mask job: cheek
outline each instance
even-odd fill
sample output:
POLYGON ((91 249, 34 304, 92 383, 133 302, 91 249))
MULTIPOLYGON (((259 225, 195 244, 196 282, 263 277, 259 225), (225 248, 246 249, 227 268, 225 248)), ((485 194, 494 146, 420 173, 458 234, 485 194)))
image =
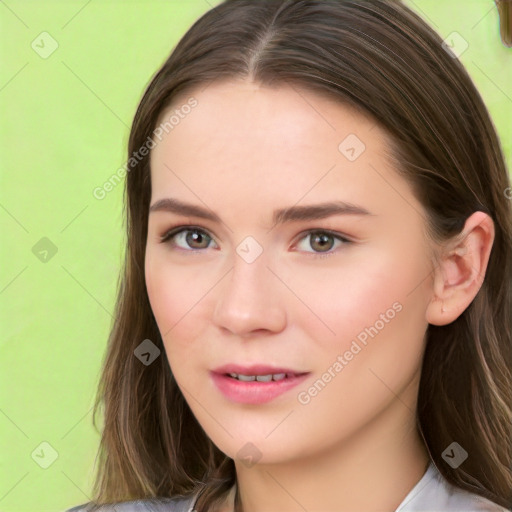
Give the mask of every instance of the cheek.
POLYGON ((167 260, 165 255, 155 254, 148 254, 146 258, 145 273, 148 295, 152 310, 162 335, 174 330, 193 312, 194 306, 198 304, 209 288, 203 280, 197 277, 197 273, 187 272, 186 268, 180 267, 167 260))
POLYGON ((212 285, 197 276, 197 272, 189 271, 185 268, 170 264, 165 257, 148 254, 145 265, 146 285, 151 308, 161 335, 169 362, 174 374, 182 372, 196 359, 195 353, 201 354, 201 333, 204 328, 204 323, 198 321, 198 316, 204 315, 205 298, 212 285))
POLYGON ((287 277, 290 289, 294 290, 307 306, 307 311, 300 302, 292 311, 290 322, 300 326, 302 330, 309 333, 308 338, 314 343, 324 364, 335 361, 337 355, 349 350, 356 352, 361 348, 356 357, 348 356, 361 361, 370 358, 386 362, 390 355, 398 350, 405 354, 409 349, 411 359, 415 359, 421 348, 424 333, 427 326, 425 319, 426 298, 425 287, 419 286, 428 274, 424 255, 414 256, 411 250, 406 251, 391 245, 381 250, 354 253, 354 255, 343 259, 342 263, 334 263, 323 273, 313 268, 294 273, 290 272, 287 277))
MULTIPOLYGON (((407 264, 404 256, 392 251, 377 255, 375 260, 360 261, 360 270, 356 272, 355 265, 331 273, 332 281, 326 279, 321 293, 316 287, 309 296, 310 306, 336 334, 335 336, 315 336, 313 316, 300 320, 303 329, 309 329, 310 338, 315 344, 311 351, 317 373, 312 380, 299 390, 298 401, 310 417, 324 417, 339 425, 339 433, 349 435, 352 429, 365 422, 374 414, 388 405, 393 396, 406 388, 421 367, 422 352, 426 327, 423 292, 418 285, 426 275, 420 259, 412 260, 418 263, 407 264)), ((315 433, 328 439, 331 434, 330 427, 325 426, 322 433, 315 433)), ((412 398, 408 396, 402 400, 412 407, 412 398)))
POLYGON ((371 322, 378 320, 381 313, 385 313, 397 301, 401 302, 409 290, 407 285, 412 278, 404 272, 400 261, 396 260, 396 255, 390 252, 369 252, 355 251, 353 256, 341 258, 329 265, 323 263, 323 268, 318 267, 302 268, 298 273, 291 270, 284 278, 290 289, 295 291, 304 304, 294 308, 297 314, 294 320, 300 323, 307 322, 311 325, 316 322, 330 328, 332 336, 352 337, 371 322), (306 315, 304 305, 309 310, 306 315))

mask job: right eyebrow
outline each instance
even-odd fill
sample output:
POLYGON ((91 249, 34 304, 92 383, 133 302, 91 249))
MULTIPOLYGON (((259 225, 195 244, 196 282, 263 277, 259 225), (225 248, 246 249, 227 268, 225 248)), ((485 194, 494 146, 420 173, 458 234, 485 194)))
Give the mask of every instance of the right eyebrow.
MULTIPOLYGON (((273 225, 296 221, 316 220, 325 218, 335 215, 345 215, 376 216, 363 207, 342 201, 334 201, 314 205, 296 206, 275 210, 273 214, 273 225)), ((183 202, 172 198, 165 198, 154 203, 149 210, 151 212, 163 211, 185 216, 191 216, 206 219, 215 222, 221 223, 222 221, 218 215, 214 212, 201 206, 183 202)))

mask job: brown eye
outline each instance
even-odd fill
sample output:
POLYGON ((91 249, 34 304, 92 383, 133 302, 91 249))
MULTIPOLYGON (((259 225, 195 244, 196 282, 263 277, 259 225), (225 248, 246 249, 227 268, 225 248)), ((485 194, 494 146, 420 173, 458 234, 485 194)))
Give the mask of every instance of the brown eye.
POLYGON ((210 240, 210 238, 206 235, 198 230, 189 231, 185 237, 186 243, 190 246, 194 248, 207 248, 210 240), (195 245, 196 243, 199 247, 195 245), (206 246, 205 244, 206 241, 206 246))
POLYGON ((297 245, 300 250, 319 256, 334 254, 336 251, 332 250, 335 246, 345 245, 352 243, 351 241, 339 234, 332 233, 324 230, 311 230, 302 237, 297 245))
POLYGON ((184 250, 194 250, 207 249, 213 240, 205 231, 197 228, 184 228, 182 227, 177 229, 172 230, 161 237, 161 243, 169 243, 172 245, 184 250))
POLYGON ((322 233, 318 234, 311 234, 310 244, 312 248, 316 250, 321 252, 328 251, 333 247, 334 243, 334 237, 329 234, 322 233))

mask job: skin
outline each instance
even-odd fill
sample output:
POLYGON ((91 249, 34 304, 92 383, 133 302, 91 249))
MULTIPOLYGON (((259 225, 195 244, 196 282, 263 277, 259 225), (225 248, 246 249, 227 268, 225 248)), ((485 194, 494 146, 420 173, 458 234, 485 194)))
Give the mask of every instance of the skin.
MULTIPOLYGON (((239 492, 245 512, 282 511, 394 511, 426 471, 429 456, 415 426, 416 402, 427 326, 451 324, 467 307, 481 287, 494 237, 493 220, 477 211, 466 222, 463 237, 443 246, 434 245, 425 235, 425 213, 409 186, 385 159, 386 133, 370 119, 335 101, 295 87, 268 88, 248 81, 219 81, 174 102, 162 119, 193 95, 199 104, 151 150, 152 203, 170 197, 208 208, 220 216, 222 223, 160 211, 149 214, 145 267, 148 294, 172 371, 188 403, 206 433, 223 452, 235 459, 239 492), (208 371, 227 363, 264 363, 311 372, 306 382, 266 404, 250 405, 230 402, 214 385, 208 371), (339 199, 367 208, 372 216, 336 215, 323 219, 272 226, 272 210, 295 205, 310 205, 339 199), (365 328, 375 324, 397 302, 402 308, 323 389, 304 406, 297 397, 319 379, 365 328), (197 241, 178 234, 173 243, 161 243, 159 238, 175 226, 199 226, 207 235, 197 241), (355 134, 367 147, 355 161, 349 161, 337 147, 350 134, 355 134), (236 248, 247 236, 253 236, 264 252, 250 264, 236 253, 236 248), (349 245, 331 237, 323 247, 304 231, 329 229, 352 241, 349 245), (252 443, 262 455, 257 463, 249 467, 236 456, 245 444, 252 443)), ((221 510, 233 511, 233 491, 221 510)))

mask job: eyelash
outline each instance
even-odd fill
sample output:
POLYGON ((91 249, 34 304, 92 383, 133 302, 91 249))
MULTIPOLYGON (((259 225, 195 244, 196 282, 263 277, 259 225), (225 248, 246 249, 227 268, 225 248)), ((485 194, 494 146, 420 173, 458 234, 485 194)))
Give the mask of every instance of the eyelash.
MULTIPOLYGON (((197 226, 177 226, 179 227, 172 228, 160 236, 160 243, 171 243, 173 237, 183 232, 192 231, 196 231, 207 236, 211 241, 214 238, 205 230, 197 226)), ((342 242, 342 245, 346 245, 354 243, 340 234, 327 229, 311 229, 302 233, 299 242, 311 234, 326 234, 342 242)), ((327 252, 316 252, 304 251, 314 258, 323 258, 334 255, 338 252, 338 248, 327 252)), ((178 249, 186 252, 199 253, 206 249, 183 249, 178 247, 178 249)))

